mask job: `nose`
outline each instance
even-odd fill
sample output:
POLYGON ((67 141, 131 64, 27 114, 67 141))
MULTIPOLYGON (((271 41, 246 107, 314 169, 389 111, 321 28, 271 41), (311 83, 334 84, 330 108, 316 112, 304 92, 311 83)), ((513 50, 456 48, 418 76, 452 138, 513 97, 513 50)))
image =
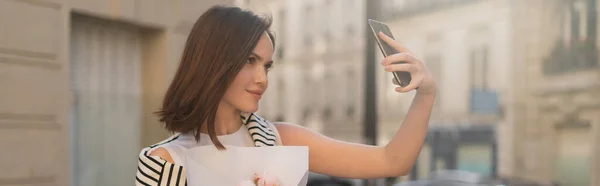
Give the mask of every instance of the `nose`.
POLYGON ((262 67, 257 67, 254 74, 254 81, 256 84, 260 84, 265 85, 267 82, 267 72, 265 68, 261 66, 262 67))

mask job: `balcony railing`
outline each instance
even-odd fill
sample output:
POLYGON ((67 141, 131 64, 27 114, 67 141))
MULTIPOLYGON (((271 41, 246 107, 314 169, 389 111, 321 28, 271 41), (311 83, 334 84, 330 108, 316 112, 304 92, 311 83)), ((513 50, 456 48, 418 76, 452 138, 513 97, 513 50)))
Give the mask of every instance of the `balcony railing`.
POLYGON ((458 6, 481 0, 404 0, 404 2, 397 6, 396 5, 393 0, 387 0, 386 3, 382 3, 382 9, 386 13, 382 14, 385 15, 383 19, 388 20, 392 20, 398 18, 410 16, 417 14, 429 12, 438 10, 458 6))
POLYGON ((493 90, 485 89, 472 89, 470 97, 470 113, 476 115, 499 115, 500 113, 499 96, 497 92, 493 90))

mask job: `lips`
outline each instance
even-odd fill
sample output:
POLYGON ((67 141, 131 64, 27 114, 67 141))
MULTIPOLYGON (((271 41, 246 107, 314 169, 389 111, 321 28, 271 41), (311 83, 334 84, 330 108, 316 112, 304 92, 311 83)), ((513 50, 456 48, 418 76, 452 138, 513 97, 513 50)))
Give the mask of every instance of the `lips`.
POLYGON ((248 92, 252 94, 252 95, 258 99, 260 99, 262 97, 263 91, 259 90, 247 90, 248 92))

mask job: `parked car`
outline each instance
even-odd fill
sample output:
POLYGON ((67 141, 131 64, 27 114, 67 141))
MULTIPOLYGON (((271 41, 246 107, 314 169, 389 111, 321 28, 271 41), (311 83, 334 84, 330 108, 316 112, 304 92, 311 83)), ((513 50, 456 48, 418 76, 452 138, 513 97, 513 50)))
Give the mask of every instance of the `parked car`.
POLYGON ((504 178, 500 178, 496 179, 497 183, 507 186, 559 186, 559 184, 557 183, 549 182, 551 183, 546 182, 542 182, 524 179, 523 178, 509 177, 502 177, 504 178))
POLYGON ((431 173, 425 180, 411 181, 399 183, 393 186, 560 186, 555 183, 546 183, 529 180, 518 178, 510 177, 512 178, 492 178, 488 176, 476 173, 466 171, 452 170, 444 170, 431 173))
POLYGON ((353 186, 357 185, 358 180, 339 178, 329 176, 310 172, 308 178, 307 186, 353 186))
POLYGON ((428 177, 424 180, 413 181, 405 182, 394 185, 395 186, 489 186, 496 186, 496 184, 493 184, 493 180, 487 176, 480 174, 471 172, 455 170, 443 170, 430 173, 428 177))

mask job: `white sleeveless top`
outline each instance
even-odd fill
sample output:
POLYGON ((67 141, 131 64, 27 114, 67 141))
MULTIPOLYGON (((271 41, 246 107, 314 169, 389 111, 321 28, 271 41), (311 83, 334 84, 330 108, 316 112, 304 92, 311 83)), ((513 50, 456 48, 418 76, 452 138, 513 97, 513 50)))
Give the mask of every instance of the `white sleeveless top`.
MULTIPOLYGON (((138 157, 138 168, 136 173, 135 182, 136 186, 187 186, 186 170, 183 162, 181 158, 185 149, 213 144, 210 138, 207 134, 201 134, 199 143, 197 143, 192 135, 180 134, 175 134, 166 140, 142 149, 138 157), (151 152, 160 147, 165 148, 170 154, 175 163, 171 163, 157 156, 150 156, 151 152)), ((279 146, 283 145, 277 129, 272 123, 253 113, 244 113, 239 117, 243 123, 240 129, 232 134, 216 136, 223 145, 238 146, 256 147, 275 146, 279 146)))
MULTIPOLYGON (((180 137, 168 143, 163 144, 156 147, 155 149, 161 147, 167 150, 171 156, 175 164, 180 165, 184 165, 182 158, 182 154, 185 150, 199 146, 214 145, 211 140, 209 135, 204 133, 200 133, 200 139, 198 143, 192 134, 180 134, 180 137)), ((254 147, 255 145, 254 141, 250 134, 246 125, 241 125, 241 127, 235 132, 231 134, 217 136, 217 139, 224 145, 242 147, 254 147)), ((268 122, 268 127, 273 130, 276 134, 277 139, 276 140, 277 144, 281 146, 281 140, 277 131, 276 127, 272 124, 268 122)))

